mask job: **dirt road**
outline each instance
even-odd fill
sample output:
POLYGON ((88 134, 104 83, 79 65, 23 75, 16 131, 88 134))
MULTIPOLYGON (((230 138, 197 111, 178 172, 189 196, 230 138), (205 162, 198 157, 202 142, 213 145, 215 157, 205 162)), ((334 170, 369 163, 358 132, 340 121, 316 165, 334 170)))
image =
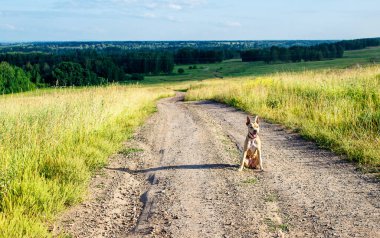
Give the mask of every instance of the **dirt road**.
POLYGON ((247 132, 245 124, 245 113, 223 105, 211 102, 201 102, 187 103, 181 101, 181 94, 174 98, 160 100, 158 111, 139 131, 134 138, 125 145, 126 149, 113 157, 109 166, 103 170, 93 179, 88 201, 66 213, 53 229, 70 233, 75 237, 380 237, 380 185, 374 180, 357 172, 352 164, 346 162, 340 157, 319 148, 313 143, 301 139, 298 135, 287 132, 277 125, 261 123, 261 136, 263 147, 265 172, 246 170, 241 173, 237 172, 237 164, 240 159, 240 151, 247 132))

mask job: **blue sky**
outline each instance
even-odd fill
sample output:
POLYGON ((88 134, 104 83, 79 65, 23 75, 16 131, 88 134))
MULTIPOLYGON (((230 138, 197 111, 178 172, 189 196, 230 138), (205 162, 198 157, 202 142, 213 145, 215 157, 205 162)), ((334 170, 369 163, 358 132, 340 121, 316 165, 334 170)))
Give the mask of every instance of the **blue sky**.
POLYGON ((96 0, 0 0, 0 42, 9 41, 65 41, 72 40, 76 41, 87 40, 246 40, 319 39, 347 39, 380 36, 380 0, 374 0, 234 0, 96 0))

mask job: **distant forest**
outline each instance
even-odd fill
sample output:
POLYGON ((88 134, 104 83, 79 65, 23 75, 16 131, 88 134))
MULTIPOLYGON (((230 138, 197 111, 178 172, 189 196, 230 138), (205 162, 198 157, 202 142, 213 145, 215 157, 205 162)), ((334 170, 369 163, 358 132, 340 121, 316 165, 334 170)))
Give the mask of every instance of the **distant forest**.
MULTIPOLYGON (((380 45, 380 37, 371 39, 365 39, 328 42, 323 41, 315 45, 313 41, 305 41, 302 46, 293 42, 281 41, 280 45, 284 45, 288 47, 273 46, 262 48, 239 50, 229 46, 237 42, 203 42, 195 44, 194 42, 181 42, 176 44, 169 42, 160 44, 173 44, 172 48, 160 47, 156 49, 139 48, 133 49, 124 49, 117 44, 113 45, 109 42, 102 47, 81 49, 77 46, 82 47, 84 43, 37 43, 22 45, 0 45, 0 74, 0 93, 12 93, 30 90, 36 87, 59 86, 81 86, 106 84, 112 82, 121 82, 135 80, 143 80, 144 75, 171 74, 175 65, 192 64, 214 63, 233 58, 241 58, 243 62, 262 61, 267 63, 282 62, 316 61, 343 57, 344 51, 362 49, 367 47, 380 45), (174 48, 179 44, 186 47, 174 48)), ((241 46, 245 41, 237 41, 241 46)), ((133 43, 133 47, 137 47, 137 43, 133 43)), ((158 44, 157 41, 149 44, 158 44)), ((101 43, 93 43, 97 46, 101 43)))
POLYGON ((309 46, 327 43, 333 43, 337 41, 325 40, 280 40, 238 41, 233 41, 108 41, 104 42, 100 41, 66 42, 36 42, 14 43, 0 43, 0 53, 13 52, 31 52, 60 53, 70 50, 87 50, 91 49, 99 51, 109 48, 116 48, 124 50, 156 50, 161 51, 163 50, 172 52, 184 48, 190 48, 206 50, 219 49, 226 49, 238 51, 256 48, 269 48, 272 46, 284 47, 299 46, 309 46))
POLYGON ((288 48, 282 47, 273 46, 269 48, 261 49, 254 49, 242 51, 240 54, 243 62, 263 61, 267 63, 276 62, 289 62, 312 61, 318 61, 322 60, 338 58, 342 58, 345 50, 354 50, 363 49, 367 47, 376 46, 380 46, 380 38, 373 38, 370 39, 346 40, 328 44, 326 43, 308 47, 294 46, 288 48))
MULTIPOLYGON (((220 62, 225 59, 234 57, 231 51, 219 50, 201 50, 189 48, 180 49, 176 52, 142 51, 127 51, 115 48, 110 48, 102 51, 90 50, 69 50, 60 54, 36 52, 22 53, 15 53, 13 52, 0 54, 0 62, 6 62, 13 66, 16 66, 25 71, 33 84, 39 87, 48 86, 74 86, 97 85, 113 82, 121 82, 131 80, 142 80, 145 75, 170 74, 173 70, 175 64, 187 64, 210 63, 220 62)), ((0 85, 0 92, 4 92, 4 87, 0 85)))
POLYGON ((92 50, 70 50, 63 54, 43 53, 10 53, 0 54, 0 61, 4 61, 16 66, 20 67, 28 73, 32 82, 37 85, 68 86, 98 85, 113 82, 125 81, 131 79, 141 79, 141 74, 151 74, 168 73, 172 72, 174 65, 173 56, 166 52, 161 53, 157 52, 128 52, 120 50, 99 52, 92 50))

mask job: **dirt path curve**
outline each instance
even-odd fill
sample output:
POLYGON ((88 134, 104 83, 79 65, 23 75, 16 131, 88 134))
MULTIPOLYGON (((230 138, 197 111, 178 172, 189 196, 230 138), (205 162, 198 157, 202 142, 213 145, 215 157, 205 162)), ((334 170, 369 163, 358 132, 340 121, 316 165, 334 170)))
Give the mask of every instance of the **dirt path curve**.
POLYGON ((246 170, 240 174, 235 167, 240 158, 240 150, 246 134, 245 120, 246 114, 230 107, 211 102, 200 102, 188 103, 182 102, 182 94, 176 97, 161 100, 158 106, 158 111, 136 135, 134 139, 126 144, 127 149, 115 156, 108 167, 93 179, 88 201, 66 213, 54 229, 66 231, 76 237, 380 237, 380 184, 357 172, 354 166, 331 153, 316 147, 314 143, 305 141, 297 135, 286 132, 279 126, 265 123, 261 123, 261 135, 263 146, 265 172, 246 170))

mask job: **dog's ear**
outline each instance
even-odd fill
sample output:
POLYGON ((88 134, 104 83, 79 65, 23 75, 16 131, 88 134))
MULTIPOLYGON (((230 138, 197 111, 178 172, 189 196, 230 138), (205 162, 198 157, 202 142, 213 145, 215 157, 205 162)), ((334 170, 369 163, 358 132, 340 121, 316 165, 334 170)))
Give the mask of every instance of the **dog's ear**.
POLYGON ((251 122, 249 116, 247 116, 246 126, 247 124, 248 126, 251 122))
POLYGON ((259 117, 257 115, 255 118, 255 123, 259 124, 259 117))

